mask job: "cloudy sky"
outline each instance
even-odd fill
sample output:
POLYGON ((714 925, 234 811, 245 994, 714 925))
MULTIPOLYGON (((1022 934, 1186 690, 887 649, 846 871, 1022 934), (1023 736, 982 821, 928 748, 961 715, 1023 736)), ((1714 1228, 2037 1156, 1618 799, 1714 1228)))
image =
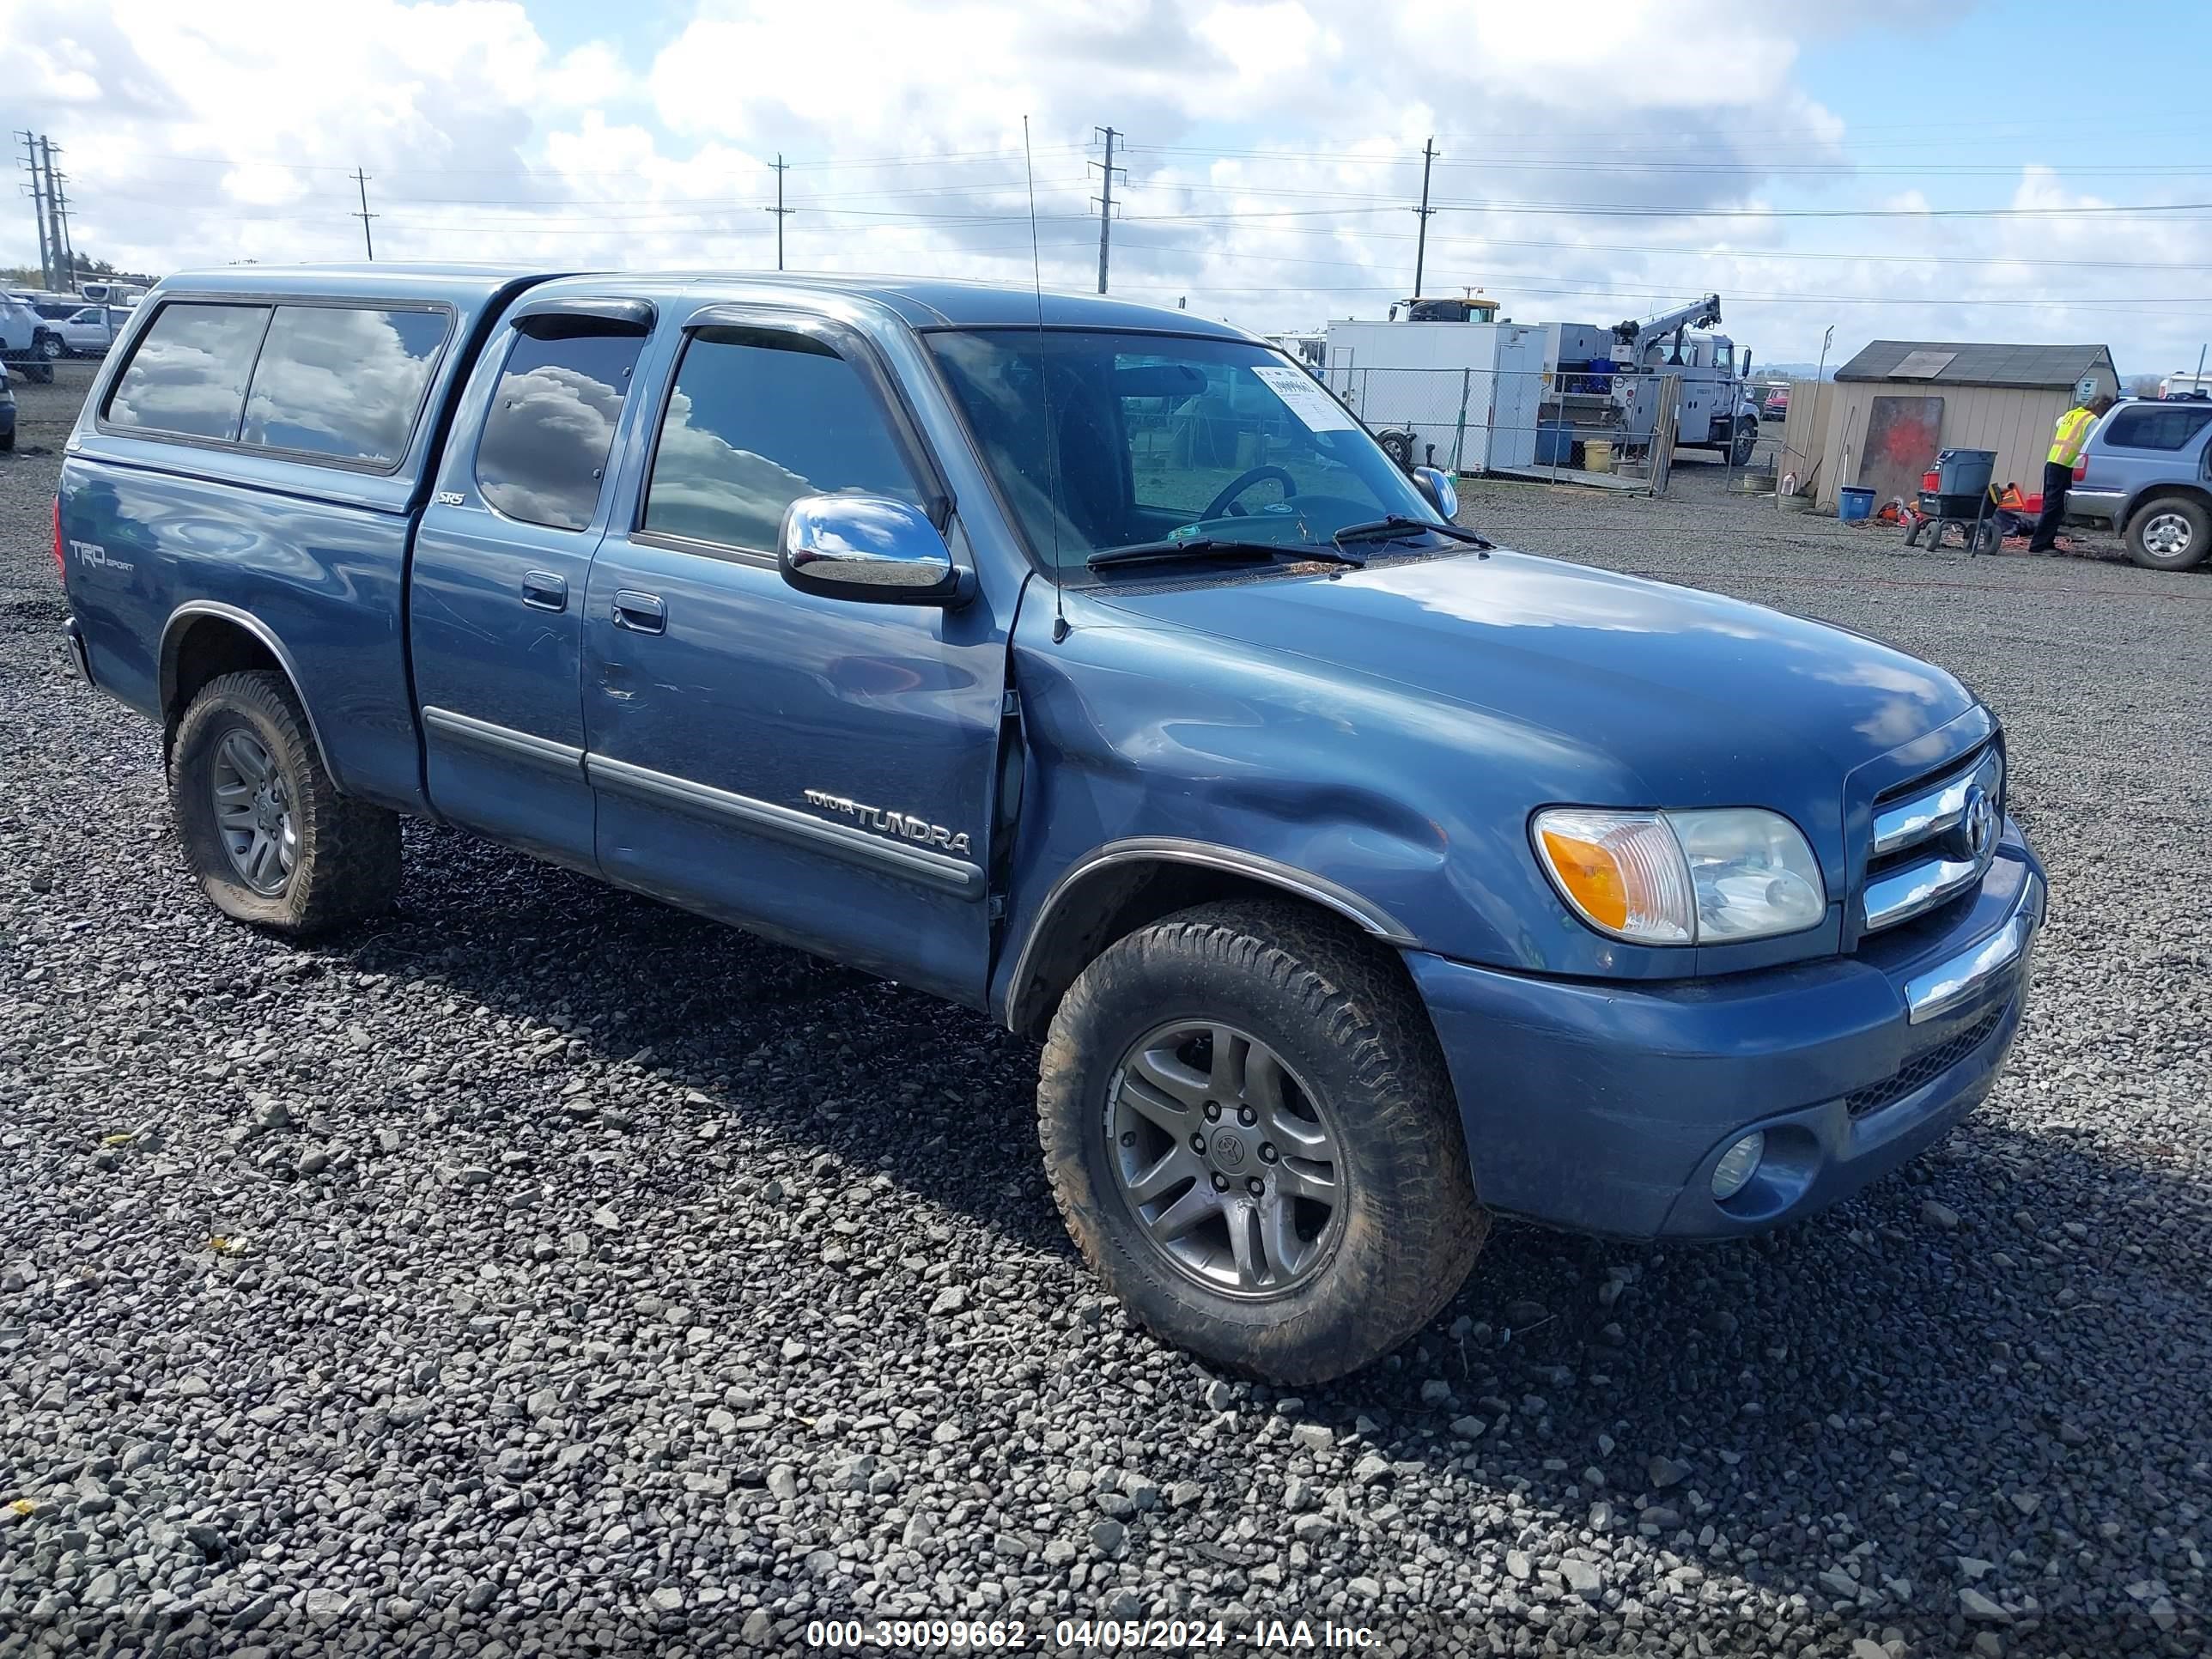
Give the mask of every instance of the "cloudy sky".
MULTIPOLYGON (((1485 289, 1518 319, 1611 322, 1719 290, 1730 331, 1765 362, 1813 362, 1832 324, 1832 363, 1874 337, 2109 342, 2125 374, 2193 365, 2212 315, 2212 116, 2199 84, 2212 54, 2212 8, 2197 0, 2137 0, 2096 9, 2032 0, 1932 7, 1914 0, 846 0, 806 4, 724 0, 0 0, 0 113, 64 146, 76 246, 131 270, 358 257, 363 241, 352 170, 365 169, 379 258, 514 260, 566 268, 774 265, 775 159, 784 157, 788 264, 1027 281, 1030 253, 1021 142, 1030 117, 1043 278, 1054 287, 1096 283, 1098 126, 1125 134, 1110 274, 1115 292, 1274 331, 1381 310, 1412 289, 1423 143, 1436 140, 1425 289, 1485 289)), ((36 264, 33 217, 26 201, 0 215, 0 264, 36 264)))

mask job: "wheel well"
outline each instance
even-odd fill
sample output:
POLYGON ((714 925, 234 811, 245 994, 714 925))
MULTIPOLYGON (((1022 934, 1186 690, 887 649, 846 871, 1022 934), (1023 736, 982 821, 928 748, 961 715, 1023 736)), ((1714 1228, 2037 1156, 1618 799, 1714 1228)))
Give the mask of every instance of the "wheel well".
POLYGON ((2160 501, 2175 498, 2188 500, 2212 512, 2212 491, 2193 483, 2178 483, 2148 487, 2128 511, 2121 526, 2123 532, 2132 528, 2136 520, 2149 508, 2160 501))
POLYGON ((1390 956, 1394 968, 1400 966, 1395 955, 1372 933, 1329 905, 1256 876, 1161 858, 1113 863, 1085 872, 1050 898, 1016 968, 1017 980, 1009 988, 1006 1024, 1016 1032, 1042 1040, 1064 994, 1086 966, 1114 942, 1161 918, 1202 903, 1242 898, 1298 905, 1390 956))
POLYGON ((211 681, 228 673, 267 670, 284 672, 283 665, 272 649, 244 627, 220 617, 201 616, 185 623, 164 654, 161 702, 165 731, 173 733, 200 690, 211 681))

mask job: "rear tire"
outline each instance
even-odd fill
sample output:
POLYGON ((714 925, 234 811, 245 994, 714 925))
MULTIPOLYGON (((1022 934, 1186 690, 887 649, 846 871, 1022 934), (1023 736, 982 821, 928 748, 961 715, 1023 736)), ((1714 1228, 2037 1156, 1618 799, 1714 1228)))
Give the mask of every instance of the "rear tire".
POLYGON ((2184 495, 2156 498, 2137 512, 2129 526, 2125 540, 2130 559, 2143 568, 2171 571, 2189 570, 2202 562, 2212 547, 2212 514, 2203 502, 2184 495))
POLYGON ((1394 963, 1349 929, 1291 902, 1248 902, 1204 905, 1147 926, 1113 944, 1079 975, 1056 1012, 1040 1066, 1039 1132, 1054 1196, 1072 1236, 1101 1279, 1158 1335, 1219 1364, 1280 1383, 1315 1383, 1358 1370, 1408 1340, 1455 1295, 1486 1236, 1490 1220, 1475 1201, 1452 1084, 1423 1010, 1394 963), (1169 1213, 1186 1207, 1204 1218, 1177 1233, 1169 1213))
POLYGON ((397 814, 340 794, 323 767, 306 717, 287 678, 272 670, 219 676, 201 690, 179 722, 173 742, 168 769, 172 808, 189 866, 209 897, 228 916, 289 936, 307 937, 390 908, 401 884, 400 841, 397 814))

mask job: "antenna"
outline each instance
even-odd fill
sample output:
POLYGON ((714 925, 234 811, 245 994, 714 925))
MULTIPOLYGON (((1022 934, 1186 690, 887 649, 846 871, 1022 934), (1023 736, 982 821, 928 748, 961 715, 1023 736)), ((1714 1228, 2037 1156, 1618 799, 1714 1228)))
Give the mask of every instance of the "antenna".
POLYGON ((1048 473, 1048 506, 1053 529, 1051 567, 1054 593, 1054 642, 1063 642, 1070 629, 1065 613, 1060 559, 1060 510, 1056 473, 1058 434, 1052 418, 1049 392, 1049 374, 1035 204, 1033 164, 1031 161, 1029 116, 1024 116, 1025 179, 1027 185, 1038 344, 1041 393, 1044 419, 1044 445, 1048 473))

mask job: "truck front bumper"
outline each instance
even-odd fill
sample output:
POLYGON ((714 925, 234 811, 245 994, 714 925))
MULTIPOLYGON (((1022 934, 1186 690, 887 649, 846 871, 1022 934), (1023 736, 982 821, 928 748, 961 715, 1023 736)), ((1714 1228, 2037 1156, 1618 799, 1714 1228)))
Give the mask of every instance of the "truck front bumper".
POLYGON ((1760 1231, 1820 1211, 1927 1150, 1989 1093, 2025 1010, 2033 937, 2045 915, 2045 884, 2040 864, 2010 822, 1984 882, 1947 927, 1875 959, 1869 953, 1735 975, 1676 983, 1616 984, 1537 979, 1408 951, 1406 959, 1431 1015, 1455 1081, 1477 1195, 1490 1209, 1577 1231, 1625 1237, 1723 1237, 1760 1231), (1754 1129, 1764 1133, 1764 1157, 1740 1192, 1716 1199, 1712 1176, 1723 1154, 1754 1129))

